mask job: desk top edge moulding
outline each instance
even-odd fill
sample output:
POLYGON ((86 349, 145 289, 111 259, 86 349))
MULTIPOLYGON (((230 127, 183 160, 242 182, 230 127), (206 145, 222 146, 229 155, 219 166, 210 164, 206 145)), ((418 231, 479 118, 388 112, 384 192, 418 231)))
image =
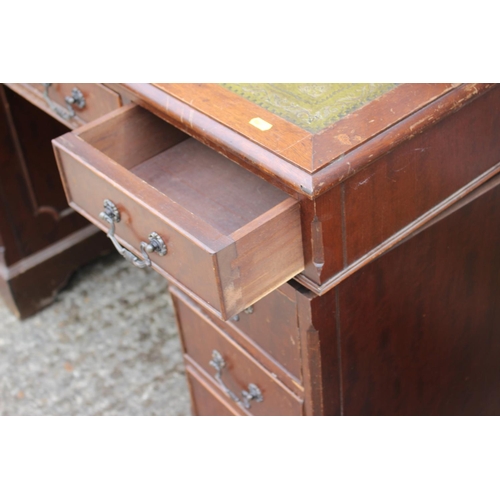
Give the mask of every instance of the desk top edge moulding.
POLYGON ((447 115, 457 111, 471 100, 490 89, 493 84, 461 84, 443 83, 419 84, 403 83, 388 89, 379 96, 316 132, 311 132, 259 105, 220 84, 164 84, 106 84, 235 162, 292 194, 297 193, 313 200, 390 151, 402 142, 422 132, 447 115), (260 127, 263 122, 272 126, 262 131, 260 127))

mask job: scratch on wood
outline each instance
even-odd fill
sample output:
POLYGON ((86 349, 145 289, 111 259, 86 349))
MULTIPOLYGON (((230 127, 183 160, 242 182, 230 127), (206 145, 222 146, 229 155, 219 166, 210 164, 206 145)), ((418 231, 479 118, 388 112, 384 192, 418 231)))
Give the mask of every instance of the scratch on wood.
POLYGON ((405 168, 406 170, 407 165, 403 165, 402 167, 397 169, 393 169, 393 173, 399 172, 404 170, 405 168))
POLYGON ((427 121, 429 121, 433 119, 433 116, 429 116, 429 117, 424 118, 420 120, 414 124, 410 126, 410 131, 412 131, 417 128, 423 123, 427 121))
POLYGON ((347 162, 348 167, 347 176, 349 176, 352 170, 352 166, 350 162, 347 162))
POLYGON ((305 138, 301 138, 299 139, 286 147, 287 148, 281 149, 277 149, 277 151, 281 153, 285 153, 288 150, 292 148, 297 144, 303 141, 304 139, 305 138))
POLYGON ((353 186, 353 190, 357 190, 360 186, 365 185, 369 180, 371 178, 375 175, 375 172, 373 173, 362 181, 358 183, 354 188, 353 186))

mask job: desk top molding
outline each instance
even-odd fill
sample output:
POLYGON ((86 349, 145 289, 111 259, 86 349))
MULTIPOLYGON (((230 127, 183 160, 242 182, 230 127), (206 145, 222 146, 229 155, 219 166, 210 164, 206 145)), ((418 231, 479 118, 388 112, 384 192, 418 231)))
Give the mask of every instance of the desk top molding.
POLYGON ((496 84, 401 84, 316 133, 310 132, 218 84, 107 84, 112 88, 244 167, 291 193, 298 193, 310 199, 314 199, 367 166, 405 141, 424 131, 434 123, 455 112, 473 99, 492 88, 496 84), (249 123, 255 116, 273 125, 269 130, 263 132, 249 123))

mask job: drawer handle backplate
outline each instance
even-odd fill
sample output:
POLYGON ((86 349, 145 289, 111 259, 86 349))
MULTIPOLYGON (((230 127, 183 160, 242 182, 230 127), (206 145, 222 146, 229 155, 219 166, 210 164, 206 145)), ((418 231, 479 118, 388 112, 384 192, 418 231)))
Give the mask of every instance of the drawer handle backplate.
POLYGON ((80 109, 83 109, 86 105, 86 101, 81 91, 76 87, 73 88, 70 96, 66 96, 65 99, 67 110, 65 110, 51 100, 49 96, 49 89, 52 83, 44 83, 44 97, 51 110, 57 113, 62 119, 69 120, 75 117, 76 114, 73 105, 74 105, 80 109))
POLYGON ((167 251, 167 248, 162 238, 156 232, 152 232, 149 236, 150 243, 142 242, 140 243, 140 247, 143 258, 142 260, 122 246, 117 240, 115 236, 115 223, 120 222, 121 218, 120 213, 115 204, 109 200, 105 199, 104 202, 104 211, 99 214, 99 217, 109 223, 110 227, 106 236, 110 239, 120 255, 121 255, 135 266, 142 269, 142 268, 151 267, 151 261, 148 253, 155 252, 162 256, 166 255, 167 251))
POLYGON ((241 392, 242 396, 241 399, 229 389, 222 380, 222 371, 226 364, 221 354, 215 349, 212 354, 212 360, 208 363, 216 369, 215 378, 225 393, 234 401, 239 405, 247 409, 251 408, 250 402, 253 400, 257 402, 263 402, 263 397, 261 391, 255 384, 251 383, 248 386, 248 391, 244 390, 241 392))

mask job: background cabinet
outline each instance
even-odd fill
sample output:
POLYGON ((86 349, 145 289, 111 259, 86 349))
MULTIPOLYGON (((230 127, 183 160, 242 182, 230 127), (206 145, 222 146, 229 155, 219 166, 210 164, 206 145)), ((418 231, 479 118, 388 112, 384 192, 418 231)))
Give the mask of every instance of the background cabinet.
POLYGON ((68 207, 52 150, 51 139, 67 132, 67 127, 5 86, 0 85, 0 294, 12 311, 20 317, 29 316, 52 301, 56 293, 79 266, 109 251, 110 246, 104 235, 68 207))

